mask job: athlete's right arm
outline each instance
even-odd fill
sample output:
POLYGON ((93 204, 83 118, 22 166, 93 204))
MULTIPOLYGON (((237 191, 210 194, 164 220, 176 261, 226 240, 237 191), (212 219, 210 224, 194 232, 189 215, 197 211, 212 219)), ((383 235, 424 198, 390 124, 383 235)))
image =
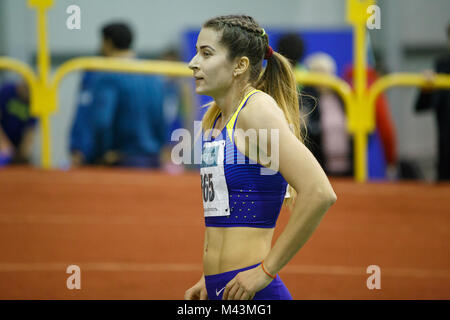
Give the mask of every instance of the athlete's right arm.
MULTIPOLYGON (((204 275, 202 272, 202 275, 199 281, 185 292, 184 297, 185 300, 206 300, 208 299, 206 287, 205 282, 204 275)), ((207 249, 207 233, 205 230, 204 243, 204 248, 203 252, 204 254, 207 249)))

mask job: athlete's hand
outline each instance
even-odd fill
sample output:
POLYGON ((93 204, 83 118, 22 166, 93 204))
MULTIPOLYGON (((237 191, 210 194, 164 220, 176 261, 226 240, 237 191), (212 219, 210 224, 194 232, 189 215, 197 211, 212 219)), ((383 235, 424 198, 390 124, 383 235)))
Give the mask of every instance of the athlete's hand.
POLYGON ((263 270, 260 263, 257 267, 239 273, 226 285, 223 296, 223 300, 251 300, 255 296, 256 292, 260 291, 270 284, 273 279, 266 274, 263 270))
POLYGON ((184 295, 184 299, 187 300, 207 300, 208 298, 207 293, 204 276, 202 276, 200 280, 193 286, 187 290, 186 291, 184 295))

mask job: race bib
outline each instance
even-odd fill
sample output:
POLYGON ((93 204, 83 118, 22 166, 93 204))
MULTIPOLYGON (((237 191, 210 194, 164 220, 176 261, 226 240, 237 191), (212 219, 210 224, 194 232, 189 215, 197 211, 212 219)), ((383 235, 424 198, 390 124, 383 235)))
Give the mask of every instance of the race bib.
POLYGON ((224 168, 224 154, 225 140, 221 140, 219 141, 205 142, 202 151, 202 163, 200 171, 204 212, 204 217, 221 216, 226 216, 230 215, 229 200, 228 190, 225 177, 224 168))

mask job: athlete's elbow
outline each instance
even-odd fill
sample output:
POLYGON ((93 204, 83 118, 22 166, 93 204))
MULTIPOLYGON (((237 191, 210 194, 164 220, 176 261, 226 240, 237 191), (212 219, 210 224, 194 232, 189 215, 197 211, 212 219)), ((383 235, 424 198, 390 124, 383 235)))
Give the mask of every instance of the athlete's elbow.
POLYGON ((329 204, 329 206, 333 205, 337 200, 337 196, 333 190, 332 189, 328 196, 327 200, 329 204))
POLYGON ((327 188, 323 187, 317 187, 315 191, 315 198, 317 199, 321 206, 327 207, 327 208, 331 206, 337 201, 337 197, 334 191, 331 187, 327 188))

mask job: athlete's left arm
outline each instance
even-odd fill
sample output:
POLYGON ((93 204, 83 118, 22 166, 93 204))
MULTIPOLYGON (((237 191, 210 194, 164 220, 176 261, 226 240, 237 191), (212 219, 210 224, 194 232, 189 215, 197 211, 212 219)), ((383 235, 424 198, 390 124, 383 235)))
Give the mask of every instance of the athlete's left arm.
MULTIPOLYGON (((291 132, 283 113, 272 99, 265 95, 254 95, 259 97, 251 101, 240 115, 238 125, 242 130, 257 129, 259 137, 262 130, 267 130, 268 143, 258 143, 259 150, 268 154, 269 158, 278 151, 278 157, 272 158, 272 162, 278 160, 279 171, 290 185, 297 191, 298 195, 288 223, 265 259, 264 264, 266 271, 273 275, 277 274, 292 258, 307 241, 319 224, 324 215, 329 208, 337 199, 329 180, 317 161, 304 144, 291 132), (271 132, 278 133, 278 140, 275 133, 272 137, 271 132)), ((236 282, 248 292, 250 300, 255 293, 269 284, 272 279, 263 272, 261 265, 259 267, 240 274, 230 282, 230 290, 227 290, 227 299, 234 298, 228 294, 237 292, 231 288, 236 282)))

